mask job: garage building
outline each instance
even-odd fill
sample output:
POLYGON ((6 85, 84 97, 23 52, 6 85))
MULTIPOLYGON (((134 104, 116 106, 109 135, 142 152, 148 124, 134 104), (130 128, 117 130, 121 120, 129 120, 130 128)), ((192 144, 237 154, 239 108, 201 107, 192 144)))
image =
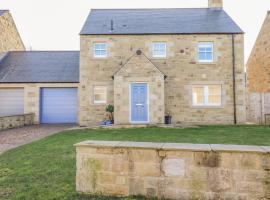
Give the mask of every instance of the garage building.
POLYGON ((79 82, 79 51, 16 51, 6 53, 0 60, 0 116, 17 115, 31 113, 35 113, 35 123, 77 123, 78 115, 78 108, 77 104, 78 100, 78 94, 77 90, 79 82))

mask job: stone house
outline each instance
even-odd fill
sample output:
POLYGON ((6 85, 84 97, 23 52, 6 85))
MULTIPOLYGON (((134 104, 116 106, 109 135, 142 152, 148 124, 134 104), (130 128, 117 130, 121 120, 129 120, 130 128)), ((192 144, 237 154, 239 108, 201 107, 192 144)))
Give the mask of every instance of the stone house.
POLYGON ((262 124, 270 124, 270 33, 269 35, 270 29, 270 10, 268 12, 261 29, 254 46, 248 60, 247 65, 247 120, 250 122, 262 124))
POLYGON ((36 122, 48 123, 63 122, 78 122, 81 126, 85 126, 99 123, 105 118, 105 109, 108 104, 113 104, 115 108, 114 116, 116 124, 164 124, 164 117, 168 112, 172 117, 173 123, 212 124, 225 124, 244 123, 246 119, 245 98, 245 76, 243 56, 243 32, 222 8, 222 0, 209 0, 209 8, 157 9, 95 9, 91 11, 80 33, 80 53, 61 57, 59 52, 49 53, 50 57, 46 58, 41 51, 28 53, 27 58, 21 62, 22 57, 13 52, 5 60, 0 63, 0 78, 1 86, 20 87, 24 89, 24 112, 34 112, 36 116, 36 122), (1 77, 1 64, 9 70, 13 63, 19 64, 12 70, 1 77), (21 67, 24 69, 24 79, 16 79, 15 71, 21 67), (61 72, 70 74, 62 82, 61 72), (64 120, 69 114, 76 115, 70 120, 64 120), (55 72, 55 65, 60 66, 59 71, 55 72), (41 77, 35 76, 41 72, 45 74, 41 77), (51 62, 48 68, 46 62, 51 62), (36 55, 36 59, 31 58, 36 55), (68 58, 72 60, 68 62, 68 58))
POLYGON ((247 65, 247 82, 248 92, 253 93, 251 92, 256 92, 263 93, 270 92, 270 33, 269 35, 270 29, 270 11, 268 11, 268 12, 262 27, 255 44, 248 60, 247 65))

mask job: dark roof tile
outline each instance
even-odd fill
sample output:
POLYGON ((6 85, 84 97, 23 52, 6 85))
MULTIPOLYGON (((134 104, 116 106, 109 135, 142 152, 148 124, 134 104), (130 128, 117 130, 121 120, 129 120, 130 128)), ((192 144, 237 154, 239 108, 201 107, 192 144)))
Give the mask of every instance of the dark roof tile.
POLYGON ((44 83, 79 82, 79 51, 17 51, 19 52, 13 51, 15 52, 9 52, 0 62, 0 83, 44 83))
POLYGON ((196 33, 200 34, 217 33, 244 33, 239 27, 223 9, 197 8, 176 8, 174 9, 95 9, 91 11, 81 31, 80 35, 111 34, 189 34, 196 33), (111 31, 111 20, 113 20, 113 31, 111 31))

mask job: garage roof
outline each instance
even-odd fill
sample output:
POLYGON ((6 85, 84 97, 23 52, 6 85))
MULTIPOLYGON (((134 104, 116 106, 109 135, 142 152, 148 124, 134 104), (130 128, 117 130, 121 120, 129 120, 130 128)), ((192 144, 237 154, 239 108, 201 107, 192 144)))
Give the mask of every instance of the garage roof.
POLYGON ((15 51, 13 52, 8 52, 0 61, 0 83, 75 83, 79 82, 79 51, 15 51))
POLYGON ((223 34, 236 33, 244 33, 239 27, 223 9, 203 8, 173 8, 171 9, 95 9, 91 11, 81 31, 80 35, 91 35, 110 34, 114 35, 121 34, 196 34, 205 34, 214 33, 218 34, 225 33, 223 34))

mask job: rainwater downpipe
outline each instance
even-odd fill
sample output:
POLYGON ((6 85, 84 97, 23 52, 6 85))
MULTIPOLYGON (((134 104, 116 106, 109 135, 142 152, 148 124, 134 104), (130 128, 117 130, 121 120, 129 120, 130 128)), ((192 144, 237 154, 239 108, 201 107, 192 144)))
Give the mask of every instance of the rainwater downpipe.
POLYGON ((232 36, 232 69, 233 85, 233 110, 234 120, 234 124, 237 124, 237 117, 236 102, 236 82, 235 67, 235 37, 233 33, 232 36))

